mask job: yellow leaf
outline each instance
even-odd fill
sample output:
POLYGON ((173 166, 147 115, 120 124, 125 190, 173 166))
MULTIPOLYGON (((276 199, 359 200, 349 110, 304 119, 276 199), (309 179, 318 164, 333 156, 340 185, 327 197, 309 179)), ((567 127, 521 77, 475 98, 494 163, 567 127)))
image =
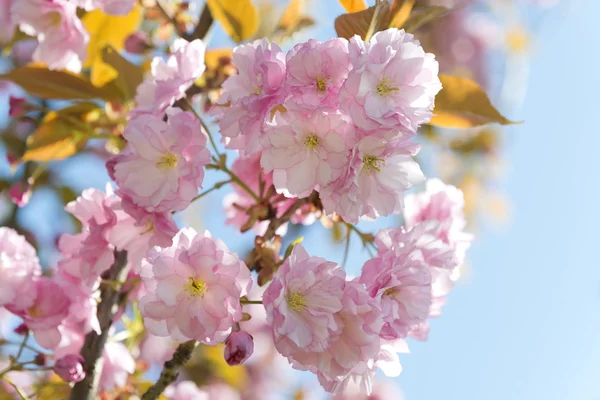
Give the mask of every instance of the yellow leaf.
POLYGON ((345 9, 348 13, 351 13, 364 10, 367 8, 365 4, 364 0, 339 0, 341 4, 345 9))
POLYGON ((392 19, 391 23, 389 27, 402 28, 404 24, 408 19, 414 6, 415 0, 405 0, 401 5, 399 10, 396 13, 392 19))
POLYGON ((251 37, 257 31, 259 24, 259 14, 256 8, 250 0, 207 0, 207 4, 214 19, 220 22, 223 28, 230 37, 236 42, 241 42, 251 37))
POLYGON ((439 75, 443 88, 437 96, 435 100, 434 116, 428 124, 436 126, 450 128, 465 128, 483 125, 490 123, 498 123, 503 125, 519 123, 510 121, 500 114, 492 104, 485 92, 474 82, 468 79, 445 75, 439 75))
POLYGON ((103 64, 111 67, 118 75, 109 83, 113 83, 122 95, 123 100, 128 100, 135 97, 137 86, 143 82, 143 68, 130 62, 122 56, 111 46, 107 46, 102 49, 102 56, 103 64))
POLYGON ((31 64, 11 70, 9 73, 0 75, 0 79, 4 79, 9 80, 17 84, 31 94, 46 99, 61 99, 65 100, 78 99, 91 99, 95 98, 108 99, 112 99, 114 95, 104 90, 96 87, 80 76, 67 71, 58 71, 50 70, 45 66, 38 64, 31 64))
POLYGON ((136 5, 129 14, 122 16, 116 16, 105 14, 99 8, 84 15, 82 21, 86 29, 90 35, 90 40, 88 46, 88 57, 83 67, 91 67, 91 82, 97 86, 102 86, 109 82, 117 77, 118 73, 113 67, 103 61, 102 51, 106 46, 110 46, 117 51, 123 49, 125 40, 128 36, 136 31, 141 20, 142 12, 141 6, 136 5))
POLYGON ((249 378, 248 373, 244 365, 234 366, 229 366, 226 362, 223 356, 224 346, 223 344, 218 344, 215 346, 203 346, 202 349, 203 355, 210 363, 214 373, 228 384, 238 389, 244 388, 249 378))
POLYGON ((347 14, 344 14, 336 18, 334 25, 338 36, 348 39, 357 34, 365 39, 369 32, 373 20, 375 17, 376 21, 371 34, 388 28, 390 20, 389 7, 387 1, 378 6, 372 6, 365 10, 347 14))
POLYGON ((205 62, 207 70, 215 70, 219 67, 221 59, 226 58, 231 58, 233 49, 229 48, 223 48, 221 49, 211 49, 206 51, 205 56, 205 62))
POLYGON ((443 16, 450 12, 450 9, 442 6, 429 6, 425 7, 413 8, 411 12, 410 16, 403 25, 403 28, 408 32, 413 32, 423 25, 433 20, 443 16))
POLYGON ((64 159, 74 154, 82 148, 86 144, 87 139, 82 132, 82 127, 86 124, 85 120, 87 115, 91 114, 99 108, 95 103, 80 103, 55 112, 48 113, 39 127, 28 137, 26 142, 27 148, 22 158, 23 161, 40 161, 40 162, 64 159))

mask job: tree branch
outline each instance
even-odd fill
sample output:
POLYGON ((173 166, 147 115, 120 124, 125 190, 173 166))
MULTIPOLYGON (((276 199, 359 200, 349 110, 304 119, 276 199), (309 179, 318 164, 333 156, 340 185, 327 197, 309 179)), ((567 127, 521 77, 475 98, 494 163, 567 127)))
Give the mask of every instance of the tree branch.
POLYGON ((169 385, 177 379, 179 367, 181 367, 190 360, 192 354, 198 343, 194 340, 190 340, 179 345, 173 355, 172 359, 165 362, 160 377, 157 382, 146 391, 142 396, 141 400, 154 400, 158 398, 169 385))
MULTIPOLYGON (((84 359, 84 370, 86 374, 85 378, 74 386, 70 396, 70 400, 95 400, 99 382, 103 367, 103 352, 108 336, 109 330, 112 325, 115 314, 118 312, 118 303, 120 295, 120 288, 116 288, 111 285, 102 284, 101 293, 101 301, 98 307, 97 314, 101 330, 100 335, 93 331, 87 335, 81 351, 81 355, 84 359)), ((127 253, 124 251, 115 251, 115 262, 108 271, 105 277, 109 281, 125 282, 129 271, 129 265, 127 262, 127 253)))

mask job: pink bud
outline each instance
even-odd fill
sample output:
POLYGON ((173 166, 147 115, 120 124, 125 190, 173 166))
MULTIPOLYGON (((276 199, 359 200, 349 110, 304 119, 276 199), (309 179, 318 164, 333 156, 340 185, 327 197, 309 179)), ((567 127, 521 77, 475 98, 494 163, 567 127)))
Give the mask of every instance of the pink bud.
POLYGON ((27 110, 25 106, 26 102, 27 101, 23 98, 16 97, 10 96, 9 99, 9 116, 12 117, 17 117, 25 113, 27 110))
POLYGON ((127 52, 134 54, 142 54, 147 50, 151 48, 148 36, 143 32, 135 32, 126 38, 124 45, 127 52))
POLYGON ((23 323, 22 323, 14 329, 14 333, 20 335, 25 335, 29 330, 27 326, 23 323))
POLYGON ((11 198, 12 202, 18 206, 18 207, 22 207, 28 204, 30 198, 32 193, 30 185, 20 182, 15 184, 10 188, 8 192, 11 198))
POLYGON ((72 354, 61 358, 55 362, 54 371, 66 382, 78 382, 82 381, 85 377, 85 372, 82 364, 84 360, 82 356, 77 354, 72 354))
POLYGON ((38 353, 34 359, 34 363, 39 366, 45 366, 46 364, 46 358, 45 354, 41 353, 38 353))
POLYGON ((252 336, 245 331, 238 331, 232 333, 229 338, 224 351, 224 357, 227 363, 231 366, 239 365, 246 361, 252 354, 254 350, 254 345, 252 336))

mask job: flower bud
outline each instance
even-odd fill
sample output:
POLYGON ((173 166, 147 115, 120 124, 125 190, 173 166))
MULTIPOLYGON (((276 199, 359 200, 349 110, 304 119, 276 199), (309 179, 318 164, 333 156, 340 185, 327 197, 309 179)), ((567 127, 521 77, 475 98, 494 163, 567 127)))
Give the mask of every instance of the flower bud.
POLYGON ((82 356, 77 354, 71 354, 59 359, 55 363, 54 367, 54 371, 66 382, 78 382, 82 381, 85 377, 85 372, 82 364, 84 360, 82 356))
POLYGON ((29 330, 27 326, 23 323, 22 323, 14 329, 14 333, 18 335, 25 335, 29 330))
POLYGON ((246 361, 252 354, 254 350, 254 345, 252 336, 245 331, 238 331, 232 333, 229 338, 224 351, 224 357, 228 365, 233 366, 239 365, 246 361))
POLYGON ((12 117, 16 117, 21 115, 27 112, 26 104, 26 100, 23 98, 11 96, 9 98, 9 116, 12 117))
POLYGON ((38 353, 34 359, 35 366, 36 365, 41 366, 45 366, 46 364, 46 358, 45 354, 41 353, 38 353))
POLYGON ((30 198, 32 193, 30 185, 20 182, 13 185, 8 191, 10 197, 13 203, 19 207, 23 207, 28 204, 30 198))
POLYGON ((134 54, 142 54, 151 48, 150 42, 148 36, 143 32, 135 32, 127 37, 124 43, 125 49, 128 52, 134 54))

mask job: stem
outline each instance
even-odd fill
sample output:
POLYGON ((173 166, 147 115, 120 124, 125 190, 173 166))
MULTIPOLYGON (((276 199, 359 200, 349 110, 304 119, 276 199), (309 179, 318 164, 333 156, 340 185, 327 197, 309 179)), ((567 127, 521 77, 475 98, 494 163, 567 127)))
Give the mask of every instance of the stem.
POLYGON ((220 159, 220 153, 212 135, 206 124, 195 109, 192 106, 187 99, 188 98, 183 98, 181 102, 187 110, 192 112, 200 122, 201 125, 206 132, 212 146, 215 152, 220 159))
POLYGON ((315 199, 318 198, 318 194, 315 190, 309 196, 298 200, 288 208, 285 213, 278 218, 273 218, 269 224, 267 230, 263 236, 264 240, 271 240, 275 235, 275 233, 280 226, 289 221, 298 209, 307 204, 314 203, 315 199))
POLYGON ((376 0, 376 3, 374 13, 368 29, 365 35, 364 41, 369 41, 373 35, 376 31, 378 25, 383 13, 383 9, 387 6, 387 2, 384 2, 380 0, 376 0))
MULTIPOLYGON (((70 400, 95 400, 104 361, 103 356, 104 347, 106 343, 110 327, 112 326, 114 317, 118 311, 118 302, 120 295, 120 289, 116 289, 113 285, 103 285, 101 292, 101 303, 99 304, 97 314, 101 329, 99 336, 95 331, 90 332, 86 337, 82 347, 81 354, 84 359, 84 370, 86 373, 86 377, 74 386, 70 396, 70 400)), ((112 281, 122 282, 126 280, 130 267, 127 261, 127 253, 123 251, 115 251, 115 262, 109 270, 106 279, 112 281)))
POLYGON ((18 350, 15 360, 18 361, 21 356, 30 335, 30 333, 31 332, 27 331, 24 336, 23 340, 18 350))
POLYGON ((21 400, 28 400, 28 398, 19 387, 6 377, 2 377, 3 380, 13 387, 16 392, 19 396, 21 400))
POLYGON ((260 202, 260 199, 257 194, 256 194, 234 173, 225 166, 223 165, 221 166, 217 166, 217 168, 228 174, 231 178, 231 181, 239 186, 245 191, 252 196, 252 197, 257 203, 260 202))
POLYGON ((157 382, 148 389, 142 396, 141 400, 154 400, 158 398, 169 385, 177 379, 179 367, 181 367, 190 360, 192 354, 198 343, 194 340, 190 340, 179 345, 173 355, 172 359, 165 362, 160 377, 157 382))
POLYGON ((233 180, 229 180, 227 181, 217 182, 213 187, 201 193, 192 199, 192 203, 193 202, 203 197, 213 191, 219 189, 223 186, 232 182, 233 182, 233 180))
POLYGON ((263 301, 261 300, 240 300, 240 304, 263 304, 263 301))

